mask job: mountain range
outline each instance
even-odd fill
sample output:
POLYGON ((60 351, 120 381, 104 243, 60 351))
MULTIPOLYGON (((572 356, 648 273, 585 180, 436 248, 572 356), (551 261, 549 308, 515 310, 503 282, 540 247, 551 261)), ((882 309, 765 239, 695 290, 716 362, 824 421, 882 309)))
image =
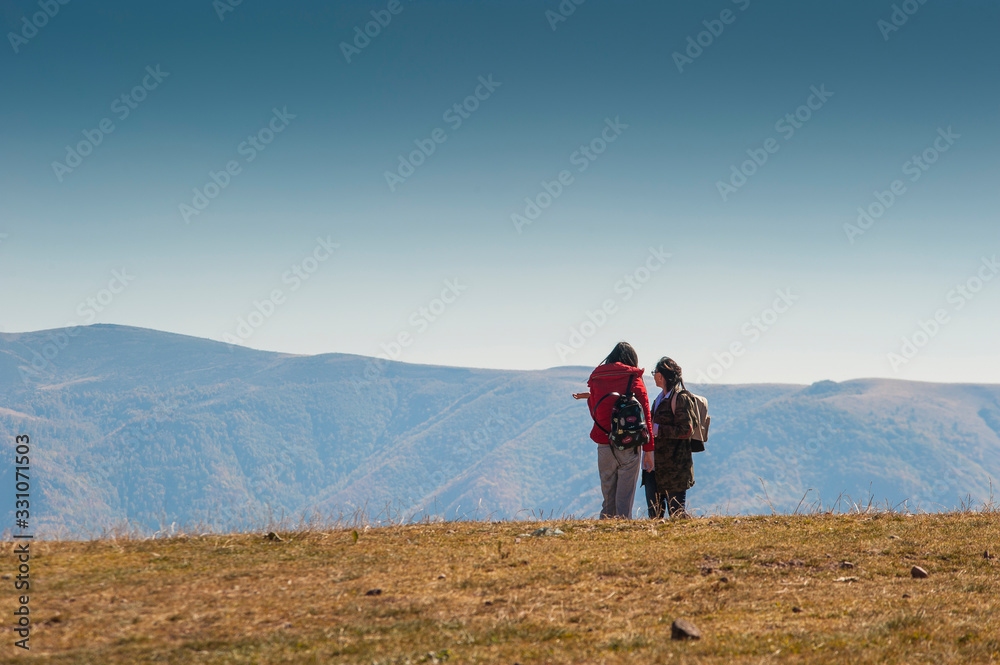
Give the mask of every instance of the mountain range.
MULTIPOLYGON (((585 389, 590 367, 520 371, 417 365, 342 354, 303 356, 260 351, 205 339, 132 327, 104 324, 45 331, 0 334, 0 437, 7 451, 0 467, 0 487, 14 488, 14 437, 25 433, 31 440, 31 527, 42 536, 83 537, 126 523, 145 532, 196 525, 216 529, 257 528, 278 519, 363 519, 375 522, 417 519, 510 519, 545 516, 595 516, 601 501, 588 410, 570 394, 585 389)), ((713 426, 706 452, 695 456, 696 484, 688 496, 695 513, 751 513, 840 508, 871 503, 902 509, 936 511, 992 500, 992 479, 1000 479, 1000 385, 931 384, 879 379, 810 384, 688 385, 708 399, 713 426)), ((14 523, 13 501, 4 506, 5 525, 14 523)), ((639 490, 635 506, 637 515, 645 514, 639 490)))

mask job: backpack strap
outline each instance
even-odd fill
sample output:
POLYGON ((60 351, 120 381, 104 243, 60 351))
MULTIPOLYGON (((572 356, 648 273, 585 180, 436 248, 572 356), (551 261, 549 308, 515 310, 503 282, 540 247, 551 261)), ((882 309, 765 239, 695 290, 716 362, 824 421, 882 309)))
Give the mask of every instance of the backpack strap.
POLYGON ((596 417, 596 411, 600 404, 605 399, 613 395, 617 397, 620 396, 618 393, 613 392, 607 394, 598 400, 591 412, 592 418, 596 426, 600 429, 606 434, 610 434, 610 431, 604 428, 598 421, 596 417))
POLYGON ((674 394, 670 396, 670 410, 677 414, 677 393, 682 391, 687 392, 687 386, 684 385, 684 381, 683 377, 676 381, 681 384, 681 389, 677 391, 677 384, 674 384, 674 394))
POLYGON ((687 392, 682 380, 680 383, 681 388, 679 390, 676 384, 672 390, 671 399, 671 409, 672 413, 676 414, 676 403, 679 392, 687 392))
POLYGON ((672 413, 676 414, 676 403, 678 395, 683 392, 690 394, 687 390, 683 383, 683 380, 681 380, 679 390, 676 384, 672 392, 671 399, 671 409, 672 413))

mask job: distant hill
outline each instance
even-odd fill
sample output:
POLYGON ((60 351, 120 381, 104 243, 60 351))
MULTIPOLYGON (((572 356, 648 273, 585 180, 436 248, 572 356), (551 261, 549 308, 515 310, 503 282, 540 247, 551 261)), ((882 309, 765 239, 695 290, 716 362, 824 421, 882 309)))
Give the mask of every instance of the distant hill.
MULTIPOLYGON (((595 446, 589 439, 590 419, 585 406, 569 395, 584 388, 590 368, 568 367, 539 371, 509 371, 414 365, 339 354, 299 356, 257 351, 203 339, 123 326, 97 325, 65 330, 0 335, 0 436, 9 450, 0 468, 0 487, 13 487, 13 436, 29 433, 33 443, 32 516, 35 528, 80 536, 127 519, 150 531, 175 522, 229 529, 258 524, 269 516, 348 516, 359 510, 374 519, 434 516, 472 519, 559 515, 594 516, 600 509, 595 446)), ((950 385, 881 380, 797 385, 688 386, 708 398, 714 421, 708 452, 696 456, 696 486, 689 495, 694 510, 732 513, 794 511, 807 492, 803 506, 869 498, 931 511, 955 508, 968 495, 975 501, 988 499, 991 479, 1000 479, 1000 385, 950 385)), ((13 524, 13 506, 7 503, 5 524, 13 524)))

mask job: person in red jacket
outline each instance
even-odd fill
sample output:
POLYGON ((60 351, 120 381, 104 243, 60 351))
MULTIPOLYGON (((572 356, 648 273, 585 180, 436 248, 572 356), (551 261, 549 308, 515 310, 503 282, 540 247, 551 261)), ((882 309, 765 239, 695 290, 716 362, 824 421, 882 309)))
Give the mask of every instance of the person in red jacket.
POLYGON ((603 497, 601 519, 613 517, 631 518, 633 503, 640 467, 652 470, 654 462, 654 449, 647 392, 642 379, 644 370, 638 367, 637 355, 633 347, 626 342, 619 342, 603 362, 592 373, 588 381, 589 393, 576 393, 574 397, 587 400, 589 409, 595 422, 590 435, 591 439, 598 444, 598 466, 603 497), (649 443, 643 446, 641 454, 637 448, 622 451, 609 444, 607 431, 611 428, 611 413, 615 399, 602 397, 614 392, 624 395, 628 389, 630 380, 633 394, 643 406, 647 425, 650 429, 649 443))

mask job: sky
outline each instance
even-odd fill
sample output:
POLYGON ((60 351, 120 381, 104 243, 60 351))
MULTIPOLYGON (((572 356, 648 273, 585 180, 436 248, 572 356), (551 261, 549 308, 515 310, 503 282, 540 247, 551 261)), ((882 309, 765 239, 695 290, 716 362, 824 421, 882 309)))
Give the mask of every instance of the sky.
POLYGON ((351 353, 417 363, 523 369, 599 364, 619 339, 633 343, 647 369, 663 354, 675 358, 693 383, 808 382, 870 377, 949 382, 1000 382, 998 196, 1000 4, 990 0, 705 1, 405 0, 366 2, 186 0, 164 3, 5 0, 0 6, 0 110, 0 332, 15 332, 99 323, 140 326, 295 354, 351 353))

